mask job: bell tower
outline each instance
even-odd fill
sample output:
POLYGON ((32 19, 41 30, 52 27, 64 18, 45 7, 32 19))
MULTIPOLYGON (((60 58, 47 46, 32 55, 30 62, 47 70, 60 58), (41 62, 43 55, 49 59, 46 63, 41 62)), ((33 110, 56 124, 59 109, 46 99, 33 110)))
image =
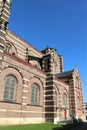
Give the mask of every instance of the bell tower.
POLYGON ((5 43, 5 39, 8 26, 8 22, 10 14, 10 9, 12 0, 0 0, 0 67, 1 69, 2 57, 3 59, 3 54, 5 43))

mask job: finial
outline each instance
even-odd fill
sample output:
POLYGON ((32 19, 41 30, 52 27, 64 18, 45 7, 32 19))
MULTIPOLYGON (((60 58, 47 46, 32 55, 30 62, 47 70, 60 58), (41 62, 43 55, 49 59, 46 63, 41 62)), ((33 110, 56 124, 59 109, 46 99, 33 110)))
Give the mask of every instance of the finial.
POLYGON ((78 68, 76 64, 74 70, 78 68))

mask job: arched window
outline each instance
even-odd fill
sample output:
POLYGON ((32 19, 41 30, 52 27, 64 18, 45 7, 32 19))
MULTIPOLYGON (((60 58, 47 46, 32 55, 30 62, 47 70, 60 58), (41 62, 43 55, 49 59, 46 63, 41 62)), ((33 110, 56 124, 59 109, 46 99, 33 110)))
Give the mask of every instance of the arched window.
POLYGON ((67 97, 66 93, 64 93, 63 98, 63 104, 66 109, 67 107, 67 97))
POLYGON ((11 52, 11 45, 7 44, 5 48, 6 53, 7 52, 11 52))
POLYGON ((33 84, 32 88, 31 97, 31 104, 34 105, 39 105, 39 100, 40 92, 38 84, 33 84))
POLYGON ((80 102, 80 98, 78 96, 77 101, 77 106, 79 110, 81 107, 80 102))
POLYGON ((4 96, 4 101, 10 102, 14 102, 15 101, 16 91, 17 83, 17 79, 12 75, 10 75, 6 77, 5 85, 4 96))

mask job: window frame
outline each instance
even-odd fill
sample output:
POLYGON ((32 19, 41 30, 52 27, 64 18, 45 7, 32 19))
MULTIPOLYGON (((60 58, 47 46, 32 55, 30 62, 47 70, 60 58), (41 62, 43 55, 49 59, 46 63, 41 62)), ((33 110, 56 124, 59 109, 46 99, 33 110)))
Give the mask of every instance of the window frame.
POLYGON ((81 103, 79 95, 77 98, 77 106, 78 110, 81 109, 81 103))
POLYGON ((32 86, 31 91, 31 105, 36 106, 40 105, 40 88, 38 84, 36 83, 35 82, 32 86))
POLYGON ((67 107, 67 94, 65 92, 63 95, 63 105, 66 109, 67 107))
POLYGON ((10 53, 12 48, 13 47, 9 44, 6 44, 5 49, 6 52, 10 53))
POLYGON ((16 100, 16 90, 18 82, 16 77, 13 75, 8 75, 6 78, 4 87, 4 91, 3 100, 6 102, 15 102, 16 100))

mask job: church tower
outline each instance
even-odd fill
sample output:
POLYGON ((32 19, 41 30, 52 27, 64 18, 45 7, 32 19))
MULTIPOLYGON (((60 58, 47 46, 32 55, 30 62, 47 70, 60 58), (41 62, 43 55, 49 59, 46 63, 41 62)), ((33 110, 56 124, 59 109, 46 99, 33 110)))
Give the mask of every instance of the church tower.
POLYGON ((2 58, 3 60, 3 55, 4 47, 5 43, 6 31, 8 27, 8 22, 10 14, 10 8, 12 0, 0 0, 0 67, 1 69, 2 58))

